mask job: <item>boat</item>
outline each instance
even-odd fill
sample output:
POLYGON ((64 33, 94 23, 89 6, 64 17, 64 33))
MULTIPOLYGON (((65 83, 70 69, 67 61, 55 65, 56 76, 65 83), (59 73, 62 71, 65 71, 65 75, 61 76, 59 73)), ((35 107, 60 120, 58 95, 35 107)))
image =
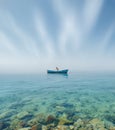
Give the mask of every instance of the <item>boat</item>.
POLYGON ((58 74, 67 74, 68 70, 69 69, 64 69, 66 70, 47 70, 47 73, 58 74))

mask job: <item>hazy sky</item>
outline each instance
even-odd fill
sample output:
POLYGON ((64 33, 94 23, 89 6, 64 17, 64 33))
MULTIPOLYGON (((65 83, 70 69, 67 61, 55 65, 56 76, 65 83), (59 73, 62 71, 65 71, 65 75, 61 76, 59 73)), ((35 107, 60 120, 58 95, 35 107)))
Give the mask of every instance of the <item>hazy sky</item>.
POLYGON ((7 73, 11 72, 16 73, 27 73, 38 72, 42 70, 45 71, 48 69, 55 68, 55 66, 59 66, 61 68, 68 68, 71 70, 75 69, 76 70, 115 70, 115 0, 0 0, 0 73, 7 73))

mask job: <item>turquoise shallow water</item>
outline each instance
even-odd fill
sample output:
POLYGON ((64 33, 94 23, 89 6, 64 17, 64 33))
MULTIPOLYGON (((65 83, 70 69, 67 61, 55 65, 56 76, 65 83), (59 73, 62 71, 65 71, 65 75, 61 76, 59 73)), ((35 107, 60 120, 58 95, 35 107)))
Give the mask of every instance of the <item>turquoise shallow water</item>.
POLYGON ((69 75, 51 74, 28 75, 1 75, 0 78, 0 122, 4 121, 10 123, 15 119, 17 118, 22 119, 27 112, 31 115, 27 117, 27 121, 28 120, 40 113, 44 113, 46 115, 51 114, 57 116, 55 117, 60 117, 65 114, 71 119, 77 116, 82 119, 90 119, 97 118, 107 123, 112 126, 115 126, 115 74, 113 73, 89 73, 84 72, 80 73, 69 73, 69 75))

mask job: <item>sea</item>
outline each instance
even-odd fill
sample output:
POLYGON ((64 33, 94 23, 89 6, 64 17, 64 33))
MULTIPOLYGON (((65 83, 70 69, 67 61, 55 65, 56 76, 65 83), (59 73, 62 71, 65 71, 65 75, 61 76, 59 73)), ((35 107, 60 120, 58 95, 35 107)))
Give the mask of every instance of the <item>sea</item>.
POLYGON ((6 74, 0 75, 0 130, 57 130, 62 127, 66 129, 81 130, 115 130, 115 73, 109 72, 70 72, 67 74, 49 74, 45 73, 35 74, 6 74))

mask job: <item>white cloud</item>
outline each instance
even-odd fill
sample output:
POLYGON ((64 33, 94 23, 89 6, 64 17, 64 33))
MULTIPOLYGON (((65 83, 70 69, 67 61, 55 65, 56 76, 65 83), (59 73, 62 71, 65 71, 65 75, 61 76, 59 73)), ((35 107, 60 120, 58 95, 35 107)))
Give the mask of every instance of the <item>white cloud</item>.
POLYGON ((34 15, 35 24, 35 28, 37 32, 37 34, 40 39, 42 43, 42 45, 41 50, 43 46, 44 52, 41 53, 45 53, 48 59, 49 58, 53 58, 55 54, 54 46, 54 42, 52 37, 50 37, 49 33, 46 27, 46 25, 43 14, 42 15, 41 11, 35 10, 34 15))
POLYGON ((63 2, 65 1, 55 0, 57 1, 52 1, 53 6, 54 10, 57 14, 57 15, 59 18, 59 23, 60 21, 59 25, 60 25, 58 37, 58 42, 61 53, 61 54, 65 54, 66 56, 67 52, 67 46, 71 46, 74 51, 79 49, 78 48, 82 45, 81 44, 82 38, 81 37, 83 33, 81 29, 81 25, 79 20, 80 20, 78 16, 77 17, 77 13, 80 13, 75 11, 75 10, 68 6, 67 5, 67 4, 63 2))
POLYGON ((34 39, 30 36, 29 36, 26 31, 26 33, 21 29, 22 28, 18 26, 15 22, 13 18, 14 17, 9 17, 11 18, 12 28, 14 32, 17 36, 20 42, 18 43, 21 44, 22 48, 24 48, 24 51, 26 51, 26 53, 29 53, 35 56, 39 56, 39 50, 37 46, 37 42, 34 40, 36 39, 34 39))
POLYGON ((115 31, 115 25, 113 23, 108 29, 105 34, 104 37, 103 41, 102 42, 103 48, 107 47, 107 46, 109 43, 115 31))
POLYGON ((91 28, 92 30, 97 21, 99 17, 99 15, 101 11, 103 4, 104 0, 85 0, 85 6, 83 11, 84 23, 85 31, 89 32, 90 30, 91 32, 91 28))
MULTIPOLYGON (((4 22, 3 25, 5 29, 4 33, 6 36, 5 31, 9 30, 10 33, 14 35, 13 36, 17 39, 17 42, 13 44, 16 44, 14 45, 21 48, 23 50, 19 50, 21 55, 21 52, 25 52, 25 54, 28 53, 26 54, 31 54, 37 56, 39 55, 39 52, 36 41, 30 36, 26 33, 28 32, 24 32, 24 30, 18 25, 17 24, 15 20, 12 15, 8 12, 2 10, 3 15, 2 13, 2 15, 0 14, 2 16, 2 20, 4 21, 8 21, 9 22, 4 22)), ((11 45, 13 42, 14 41, 10 41, 11 45)), ((10 34, 9 37, 11 37, 10 34)), ((5 42, 4 45, 6 44, 5 42)), ((6 47, 7 49, 7 46, 6 47)))
POLYGON ((17 54, 18 52, 16 47, 11 41, 8 37, 4 32, 0 31, 0 55, 6 54, 5 55, 13 54, 17 54))

